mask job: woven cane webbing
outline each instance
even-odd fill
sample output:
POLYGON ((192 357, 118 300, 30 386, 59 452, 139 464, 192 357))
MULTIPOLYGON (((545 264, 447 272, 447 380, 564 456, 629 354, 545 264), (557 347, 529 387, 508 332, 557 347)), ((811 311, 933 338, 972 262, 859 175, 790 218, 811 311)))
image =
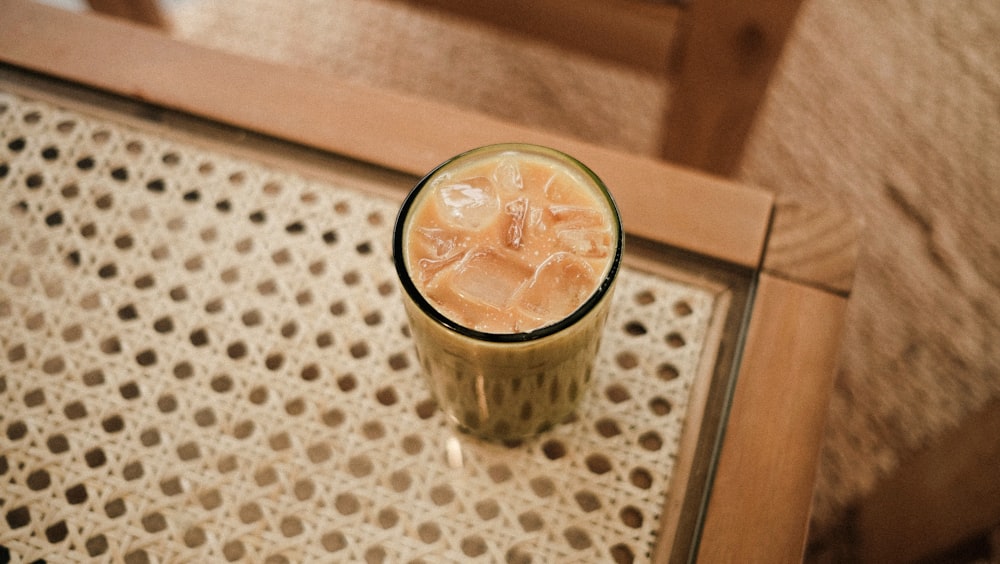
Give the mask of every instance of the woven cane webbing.
POLYGON ((160 562, 445 562, 645 561, 653 546, 692 385, 714 304, 712 293, 629 268, 622 272, 591 387, 573 421, 515 446, 487 444, 455 432, 429 399, 413 354, 388 247, 397 203, 345 185, 335 185, 207 148, 141 125, 0 91, 0 543, 16 560, 160 562))

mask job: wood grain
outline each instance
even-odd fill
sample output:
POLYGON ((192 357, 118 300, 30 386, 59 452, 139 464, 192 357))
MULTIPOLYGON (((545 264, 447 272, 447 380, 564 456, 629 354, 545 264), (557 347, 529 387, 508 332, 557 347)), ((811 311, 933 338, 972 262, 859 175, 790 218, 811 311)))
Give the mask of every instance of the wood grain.
POLYGON ((853 285, 855 268, 858 256, 861 232, 861 224, 848 210, 814 203, 807 205, 800 201, 787 197, 779 198, 776 204, 764 264, 764 270, 773 274, 843 295, 848 295, 853 285))
POLYGON ((803 557, 816 468, 837 359, 836 344, 840 340, 847 300, 832 294, 766 275, 761 276, 724 440, 705 521, 698 558, 705 562, 799 562, 803 557))

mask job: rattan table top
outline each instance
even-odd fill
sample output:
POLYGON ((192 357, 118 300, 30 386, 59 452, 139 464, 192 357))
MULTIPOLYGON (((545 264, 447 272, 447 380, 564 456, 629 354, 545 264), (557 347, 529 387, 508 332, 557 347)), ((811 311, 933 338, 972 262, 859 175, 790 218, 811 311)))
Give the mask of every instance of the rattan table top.
POLYGON ((456 432, 435 407, 419 376, 391 262, 389 243, 397 202, 347 184, 328 183, 153 130, 18 94, 0 92, 0 513, 0 542, 16 560, 162 562, 244 561, 249 562, 648 561, 656 537, 688 405, 716 301, 712 292, 628 266, 622 273, 590 390, 572 420, 534 439, 511 445, 487 444, 456 432))

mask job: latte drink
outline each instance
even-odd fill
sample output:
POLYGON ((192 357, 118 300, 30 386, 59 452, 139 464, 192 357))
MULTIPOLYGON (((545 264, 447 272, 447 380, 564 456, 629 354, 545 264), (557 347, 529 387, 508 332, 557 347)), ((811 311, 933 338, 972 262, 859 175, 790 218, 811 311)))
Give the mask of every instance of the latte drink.
POLYGON ((438 405, 463 429, 486 438, 513 439, 528 436, 552 427, 571 413, 589 383, 622 253, 621 223, 614 202, 603 183, 581 163, 558 151, 533 145, 507 144, 478 148, 448 160, 419 182, 404 202, 395 227, 393 249, 396 268, 404 290, 404 301, 423 374, 438 405))

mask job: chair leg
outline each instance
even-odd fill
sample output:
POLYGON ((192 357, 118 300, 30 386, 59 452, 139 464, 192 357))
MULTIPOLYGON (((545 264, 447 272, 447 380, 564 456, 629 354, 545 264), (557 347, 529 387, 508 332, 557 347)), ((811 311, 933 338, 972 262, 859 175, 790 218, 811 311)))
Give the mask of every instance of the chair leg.
POLYGON ((763 0, 751 2, 733 2, 729 0, 693 0, 682 15, 677 41, 669 65, 675 74, 673 95, 664 125, 663 154, 667 160, 720 175, 731 176, 737 169, 747 137, 802 0, 763 0))
POLYGON ((87 0, 88 5, 95 11, 109 15, 130 20, 137 23, 158 28, 167 28, 167 22, 157 0, 87 0))

